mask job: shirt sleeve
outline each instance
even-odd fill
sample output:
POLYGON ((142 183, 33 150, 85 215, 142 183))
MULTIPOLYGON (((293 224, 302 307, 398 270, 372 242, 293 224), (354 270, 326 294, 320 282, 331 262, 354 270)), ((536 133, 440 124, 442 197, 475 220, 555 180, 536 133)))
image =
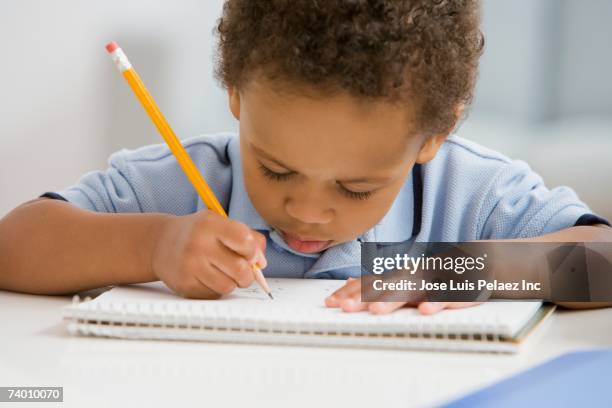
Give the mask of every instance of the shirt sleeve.
MULTIPOLYGON (((117 213, 157 212, 183 215, 197 211, 199 199, 196 192, 167 146, 161 144, 148 146, 134 150, 122 150, 111 155, 109 159, 109 167, 105 170, 89 172, 80 178, 72 187, 56 192, 47 192, 41 196, 49 198, 63 199, 78 207, 96 212, 117 213)), ((223 139, 193 138, 187 140, 184 144, 188 152, 224 207, 229 199, 228 186, 231 186, 231 166, 224 151, 228 141, 223 139)))
POLYGON ((582 202, 571 188, 565 187, 547 188, 539 175, 530 169, 526 163, 517 160, 507 163, 497 172, 483 201, 481 218, 484 222, 481 232, 481 239, 527 238, 546 234, 579 225, 609 224, 608 221, 594 214, 586 204, 582 202))
POLYGON ((576 222, 574 226, 588 226, 601 224, 609 226, 611 226, 610 222, 607 220, 597 215, 593 214, 585 214, 579 218, 576 222))

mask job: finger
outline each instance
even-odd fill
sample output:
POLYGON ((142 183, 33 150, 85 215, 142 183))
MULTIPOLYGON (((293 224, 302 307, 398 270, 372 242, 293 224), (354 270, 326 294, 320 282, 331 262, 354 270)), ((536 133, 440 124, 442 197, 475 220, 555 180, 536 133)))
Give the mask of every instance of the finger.
POLYGON ((218 247, 208 258, 209 262, 235 282, 236 286, 243 288, 249 287, 252 283, 254 279, 253 265, 248 262, 245 258, 219 243, 218 247))
POLYGON ((347 280, 345 284, 340 288, 333 292, 331 296, 338 298, 344 298, 352 296, 359 291, 361 286, 359 280, 354 279, 350 280, 347 280))
POLYGON ((471 307, 481 304, 485 302, 453 302, 446 306, 446 309, 460 309, 464 308, 471 307))
POLYGON ((343 312, 358 312, 363 311, 368 309, 368 303, 362 302, 358 299, 354 297, 348 297, 350 298, 345 298, 340 301, 340 307, 343 312))
POLYGON ((224 223, 223 233, 219 235, 219 240, 227 247, 245 258, 251 263, 255 263, 260 260, 262 250, 261 245, 261 238, 257 237, 258 232, 254 231, 246 225, 237 221, 231 220, 225 220, 229 222, 224 223))
POLYGON ((421 314, 428 315, 434 314, 439 312, 448 306, 450 302, 423 302, 418 305, 418 310, 421 314))
POLYGON ((258 243, 261 250, 259 253, 258 261, 257 259, 256 264, 258 268, 263 269, 267 267, 267 261, 265 255, 266 251, 267 241, 266 236, 256 231, 254 231, 255 237, 258 243))
POLYGON ((330 296, 325 299, 326 306, 331 307, 340 307, 340 300, 350 297, 354 297, 360 288, 359 280, 349 280, 345 285, 333 292, 330 296))
POLYGON ((348 299, 351 299, 357 301, 361 301, 359 294, 359 292, 356 293, 349 296, 340 295, 342 296, 331 295, 325 299, 325 305, 328 307, 341 307, 342 302, 348 299))
POLYGON ((386 314, 396 310, 406 305, 408 302, 371 302, 368 309, 372 314, 386 314))
POLYGON ((326 297, 324 301, 326 307, 335 308, 340 306, 339 298, 338 298, 333 295, 329 295, 331 296, 326 297))
POLYGON ((216 292, 223 295, 232 292, 237 286, 236 282, 207 260, 203 260, 204 265, 201 273, 196 276, 199 281, 206 286, 216 292))
POLYGON ((173 289, 181 296, 186 298, 195 299, 218 299, 221 295, 208 287, 204 284, 196 277, 192 277, 191 279, 185 280, 178 284, 173 289))

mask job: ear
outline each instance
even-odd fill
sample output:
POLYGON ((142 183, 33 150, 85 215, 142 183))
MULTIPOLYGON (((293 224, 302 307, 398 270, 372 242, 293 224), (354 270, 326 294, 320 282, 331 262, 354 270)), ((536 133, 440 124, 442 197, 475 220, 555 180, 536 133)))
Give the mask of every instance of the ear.
POLYGON ((416 162, 420 164, 426 163, 433 159, 437 153, 439 149, 447 137, 447 133, 442 135, 434 135, 427 138, 427 139, 421 148, 417 157, 416 162))
POLYGON ((422 147, 417 157, 416 163, 423 164, 433 159, 437 153, 439 149, 448 136, 452 131, 461 117, 465 109, 465 104, 461 104, 456 108, 455 113, 455 125, 446 133, 439 135, 430 136, 425 142, 422 147))
POLYGON ((238 90, 233 86, 229 86, 228 89, 229 108, 236 120, 240 121, 240 94, 238 90))

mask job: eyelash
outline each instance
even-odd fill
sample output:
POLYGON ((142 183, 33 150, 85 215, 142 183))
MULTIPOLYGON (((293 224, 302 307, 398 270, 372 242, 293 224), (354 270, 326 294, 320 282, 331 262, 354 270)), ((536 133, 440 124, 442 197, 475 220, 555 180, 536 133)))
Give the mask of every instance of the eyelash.
POLYGON ((294 173, 293 172, 285 173, 278 173, 274 172, 260 163, 259 166, 264 176, 276 181, 285 181, 289 179, 290 177, 294 175, 294 173))
POLYGON ((359 200, 366 200, 371 197, 373 193, 372 191, 360 192, 356 192, 348 190, 342 186, 340 185, 341 192, 346 196, 352 199, 359 200))
MULTIPOLYGON (((271 170, 260 163, 259 166, 264 176, 272 180, 277 181, 285 181, 294 176, 295 172, 283 173, 277 173, 271 170)), ((373 193, 372 191, 360 192, 356 192, 348 190, 344 187, 338 183, 340 190, 346 197, 357 200, 365 200, 371 197, 373 193)))

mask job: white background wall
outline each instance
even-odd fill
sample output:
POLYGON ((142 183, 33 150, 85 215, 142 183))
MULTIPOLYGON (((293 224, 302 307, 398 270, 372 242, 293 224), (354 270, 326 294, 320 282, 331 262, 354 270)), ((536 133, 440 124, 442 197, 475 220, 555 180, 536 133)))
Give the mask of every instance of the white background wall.
POLYGON ((594 115, 612 118, 612 82, 609 77, 612 70, 612 0, 512 0, 481 0, 483 4, 483 28, 486 38, 486 50, 481 62, 481 74, 474 114, 501 115, 505 119, 530 124, 577 115, 594 115))
POLYGON ((161 138, 103 48, 108 41, 115 40, 123 47, 177 134, 184 137, 206 132, 231 129, 236 126, 226 107, 224 93, 212 79, 212 30, 221 10, 222 0, 183 0, 174 2, 145 0, 91 2, 78 0, 0 0, 0 189, 0 216, 19 203, 32 198, 43 192, 68 186, 86 171, 103 168, 110 153, 121 148, 161 142, 161 138))
MULTIPOLYGON (((222 0, 178 0, 173 2, 156 0, 111 0, 92 2, 77 0, 0 0, 0 217, 18 204, 44 192, 68 186, 86 171, 105 167, 108 155, 117 149, 161 142, 159 135, 106 54, 104 45, 111 40, 118 41, 130 58, 178 135, 182 137, 221 130, 236 129, 236 124, 226 108, 226 96, 212 78, 213 43, 212 32, 222 6, 222 0)), ((568 0, 484 0, 484 26, 487 42, 475 104, 471 117, 461 130, 462 135, 489 145, 517 158, 524 158, 553 185, 570 184, 597 211, 612 218, 612 194, 607 180, 612 170, 612 82, 609 77, 612 67, 611 27, 612 3, 608 0, 587 0, 579 2, 568 0)))

